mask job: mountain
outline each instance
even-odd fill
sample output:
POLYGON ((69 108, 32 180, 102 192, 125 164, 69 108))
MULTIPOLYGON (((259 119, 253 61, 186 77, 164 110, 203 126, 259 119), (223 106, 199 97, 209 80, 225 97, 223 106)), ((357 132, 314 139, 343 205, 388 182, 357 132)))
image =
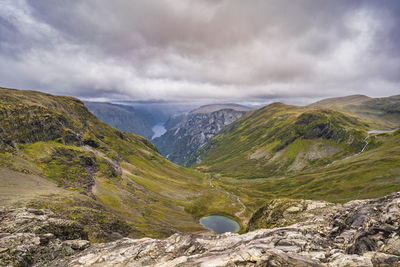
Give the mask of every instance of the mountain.
MULTIPOLYGON (((166 239, 158 240, 150 238, 138 239, 126 238, 111 242, 94 246, 87 241, 81 228, 69 221, 63 220, 45 210, 7 209, 0 210, 2 215, 1 232, 5 232, 0 239, 1 252, 0 257, 0 264, 6 266, 10 264, 16 266, 116 266, 269 266, 273 267, 284 266, 399 266, 400 258, 400 240, 398 231, 400 219, 400 193, 394 193, 383 198, 349 202, 342 205, 304 200, 286 206, 285 212, 290 216, 298 216, 300 209, 303 214, 303 220, 285 227, 258 230, 241 235, 235 234, 213 235, 196 234, 188 235, 176 234, 166 239), (326 212, 315 215, 307 212, 320 209, 326 212), (63 229, 63 225, 71 226, 63 229)), ((279 208, 268 215, 280 215, 279 208)), ((263 219, 270 221, 275 218, 271 216, 263 219)))
POLYGON ((322 107, 337 110, 350 115, 358 117, 364 121, 378 128, 385 128, 398 127, 400 124, 400 95, 380 98, 372 98, 362 95, 354 95, 352 96, 334 98, 329 98, 310 105, 310 107, 322 107))
POLYGON ((153 141, 159 150, 161 154, 171 161, 184 166, 190 164, 190 160, 194 152, 224 128, 245 114, 251 108, 235 104, 216 104, 203 106, 188 113, 174 115, 166 123, 167 132, 163 135, 153 141))
POLYGON ((327 107, 327 103, 302 107, 286 105, 281 103, 274 103, 258 110, 251 111, 224 129, 199 149, 193 156, 194 161, 201 162, 194 165, 198 170, 207 172, 214 176, 213 185, 235 195, 242 200, 247 209, 255 211, 268 199, 283 198, 305 198, 335 202, 343 202, 355 199, 379 197, 400 189, 400 169, 398 168, 400 160, 400 125, 395 123, 400 119, 396 111, 398 96, 381 99, 367 99, 362 106, 365 110, 357 112, 356 107, 346 108, 337 108, 337 104, 327 107))
POLYGON ((196 160, 203 168, 229 176, 247 178, 257 178, 282 175, 324 165, 335 159, 347 156, 361 150, 364 144, 363 140, 367 134, 367 126, 360 120, 329 109, 310 109, 306 107, 291 106, 280 103, 274 103, 261 109, 249 113, 226 128, 195 153, 196 160))
POLYGON ((168 133, 177 133, 171 143, 181 146, 187 163, 197 163, 190 169, 175 165, 160 155, 152 143, 139 135, 120 131, 97 119, 80 100, 71 97, 55 96, 38 92, 0 88, 0 265, 29 266, 109 266, 118 265, 159 266, 163 264, 170 266, 222 265, 315 266, 372 265, 395 266, 400 259, 399 224, 399 193, 389 194, 400 190, 400 140, 398 96, 377 99, 359 96, 330 99, 303 107, 274 103, 263 108, 246 112, 235 106, 206 106, 185 114, 177 115, 168 124, 168 133), (223 215, 236 221, 240 227, 239 234, 214 235, 199 224, 199 218, 209 215, 223 215), (187 157, 184 148, 206 142, 187 157))
POLYGON ((198 108, 189 112, 192 114, 210 114, 223 109, 232 110, 242 112, 246 112, 250 110, 250 108, 248 107, 237 104, 231 103, 233 104, 217 104, 205 105, 198 108))
POLYGON ((102 102, 87 102, 83 102, 87 108, 98 118, 108 124, 122 131, 134 133, 141 135, 148 139, 152 138, 153 132, 151 128, 146 121, 142 114, 136 110, 132 107, 127 105, 120 105, 102 102))
POLYGON ((25 207, 50 210, 62 218, 81 224, 90 241, 96 242, 117 239, 123 236, 140 237, 166 237, 177 232, 206 231, 198 222, 198 218, 207 214, 218 213, 229 214, 233 219, 240 208, 232 205, 230 197, 215 190, 210 190, 209 177, 197 171, 184 168, 171 163, 162 157, 148 140, 138 135, 117 130, 96 118, 84 105, 80 100, 71 97, 55 96, 44 93, 0 88, 0 193, 1 206, 25 207))

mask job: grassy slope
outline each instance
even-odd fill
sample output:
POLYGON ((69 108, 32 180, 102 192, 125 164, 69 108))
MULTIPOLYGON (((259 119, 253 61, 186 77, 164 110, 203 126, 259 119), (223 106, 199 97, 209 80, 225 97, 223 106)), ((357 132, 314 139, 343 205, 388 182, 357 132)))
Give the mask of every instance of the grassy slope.
POLYGON ((310 105, 310 107, 322 107, 337 110, 346 114, 357 117, 375 128, 389 128, 398 127, 400 124, 400 95, 390 96, 392 97, 376 98, 372 98, 361 95, 354 95, 352 96, 341 97, 335 98, 331 98, 320 101, 310 105))
POLYGON ((219 173, 223 175, 241 178, 260 178, 274 176, 284 176, 304 170, 327 164, 333 160, 354 153, 362 148, 368 125, 357 119, 332 110, 290 106, 279 103, 275 103, 261 109, 249 113, 229 126, 199 150, 198 155, 203 161, 197 166, 201 169, 219 173))
POLYGON ((370 138, 371 144, 364 153, 340 160, 330 165, 303 172, 290 176, 275 178, 274 177, 261 179, 247 180, 240 180, 232 178, 222 178, 213 182, 215 184, 239 196, 248 208, 252 209, 253 211, 264 204, 266 199, 283 198, 296 198, 322 200, 333 202, 344 202, 355 199, 373 198, 389 194, 389 193, 400 190, 400 130, 392 133, 374 135, 370 138))
POLYGON ((333 99, 305 107, 288 106, 281 104, 274 104, 248 114, 229 126, 201 149, 198 154, 203 157, 202 163, 195 167, 210 172, 217 173, 219 178, 214 180, 215 185, 239 196, 249 209, 254 211, 265 203, 266 199, 283 198, 297 198, 323 200, 335 202, 344 202, 350 200, 377 197, 400 190, 400 131, 371 135, 368 139, 369 145, 364 153, 357 154, 363 146, 363 142, 368 130, 379 128, 395 128, 400 120, 398 113, 398 96, 381 99, 373 99, 361 96, 353 96, 345 98, 333 99), (328 121, 336 134, 319 136, 312 134, 315 125, 328 121), (315 115, 316 120, 310 119, 315 115))
POLYGON ((207 176, 195 171, 172 164, 159 155, 151 143, 138 135, 122 132, 105 124, 92 115, 80 101, 74 98, 54 96, 32 91, 23 91, 1 88, 0 93, 0 166, 53 180, 61 187, 68 190, 68 194, 61 193, 46 197, 35 198, 28 204, 37 207, 46 207, 85 224, 91 238, 95 241, 111 239, 115 232, 124 235, 162 237, 167 236, 174 232, 203 230, 196 220, 199 216, 222 211, 234 216, 235 209, 228 197, 210 189, 207 176), (202 199, 206 199, 209 205, 198 208, 197 202, 202 199))

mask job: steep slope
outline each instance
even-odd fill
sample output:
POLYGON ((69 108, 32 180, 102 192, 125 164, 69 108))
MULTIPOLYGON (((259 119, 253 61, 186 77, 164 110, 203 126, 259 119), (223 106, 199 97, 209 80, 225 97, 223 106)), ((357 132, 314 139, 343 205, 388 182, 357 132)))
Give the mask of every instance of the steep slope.
POLYGON ((132 107, 130 106, 113 104, 109 103, 95 102, 85 102, 85 106, 98 118, 108 124, 122 131, 134 133, 143 136, 148 139, 152 138, 153 132, 151 128, 141 114, 132 107))
POLYGON ((37 179, 38 188, 33 185, 28 195, 21 187, 13 187, 15 183, 7 183, 16 193, 14 199, 8 193, 6 202, 16 206, 27 206, 39 208, 47 208, 64 217, 82 223, 92 241, 108 240, 127 235, 137 237, 147 236, 164 237, 176 232, 201 231, 206 230, 198 224, 197 218, 205 214, 222 212, 235 217, 231 199, 209 188, 208 177, 196 171, 183 168, 173 164, 164 159, 150 142, 138 135, 122 132, 102 122, 89 112, 80 100, 74 98, 57 96, 31 91, 23 91, 0 88, 0 167, 27 174, 23 176, 11 171, 2 172, 2 179, 9 181, 15 180, 21 184, 24 180, 37 179), (61 190, 48 190, 59 186, 61 190), (198 202, 204 204, 199 207, 198 202))
POLYGON ((360 151, 364 145, 364 139, 367 134, 367 125, 356 118, 348 116, 336 111, 325 109, 316 109, 304 107, 290 106, 279 103, 275 103, 260 109, 249 113, 226 128, 195 153, 195 161, 200 162, 199 167, 206 170, 220 173, 227 176, 246 178, 260 178, 274 176, 280 176, 327 164, 335 159, 344 157, 360 151))
POLYGON ((171 118, 171 120, 166 123, 168 130, 164 135, 158 138, 154 139, 154 143, 157 147, 162 155, 173 162, 184 166, 189 165, 193 154, 195 151, 224 128, 245 114, 250 109, 241 105, 233 104, 218 104, 214 105, 206 105, 194 110, 189 113, 182 116, 177 115, 171 118))

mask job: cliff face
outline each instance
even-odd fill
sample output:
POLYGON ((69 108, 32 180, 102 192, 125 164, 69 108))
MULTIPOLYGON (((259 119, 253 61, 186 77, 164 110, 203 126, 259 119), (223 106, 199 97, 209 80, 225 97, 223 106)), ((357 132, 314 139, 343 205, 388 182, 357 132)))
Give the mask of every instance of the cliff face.
POLYGON ((192 163, 192 156, 196 150, 204 144, 228 125, 244 115, 248 109, 245 107, 237 105, 208 105, 193 111, 182 117, 177 117, 181 121, 176 123, 176 118, 171 118, 175 122, 165 123, 172 126, 167 128, 168 130, 164 135, 158 138, 154 139, 154 143, 162 154, 168 159, 178 164, 186 166, 192 163))
MULTIPOLYGON (((49 218, 44 211, 2 210, 0 214, 1 226, 0 230, 8 233, 0 235, 0 243, 3 252, 0 256, 0 263, 21 265, 21 260, 42 266, 46 263, 52 266, 400 266, 400 192, 379 199, 351 201, 343 205, 333 205, 310 201, 302 202, 311 210, 324 206, 329 208, 330 212, 317 215, 302 222, 285 227, 259 230, 240 235, 236 234, 212 235, 182 235, 176 234, 166 239, 158 240, 149 238, 137 239, 124 238, 113 242, 93 246, 81 252, 78 252, 90 244, 79 236, 69 236, 68 232, 60 235, 57 227, 41 227, 55 219, 29 220, 22 220, 23 216, 49 218), (56 260, 44 261, 42 252, 48 249, 58 249, 54 244, 68 248, 71 256, 66 257, 65 253, 55 253, 56 260), (20 250, 24 251, 26 242, 23 240, 18 252, 12 240, 20 241, 21 236, 30 235, 39 241, 31 245, 29 253, 21 254, 20 250), (75 241, 63 241, 71 238, 75 241), (25 255, 22 259, 19 255, 25 255)), ((298 207, 299 203, 295 202, 293 207, 298 207)), ((296 212, 293 208, 285 211, 296 212)))

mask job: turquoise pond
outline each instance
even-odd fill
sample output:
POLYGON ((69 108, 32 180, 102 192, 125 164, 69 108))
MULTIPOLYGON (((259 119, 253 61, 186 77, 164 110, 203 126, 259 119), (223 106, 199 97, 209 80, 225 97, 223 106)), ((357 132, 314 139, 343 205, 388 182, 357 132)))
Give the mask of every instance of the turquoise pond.
POLYGON ((211 215, 213 216, 202 217, 200 220, 200 224, 209 229, 213 230, 215 233, 220 234, 228 232, 237 233, 240 229, 240 227, 238 223, 226 217, 218 215, 211 215))

